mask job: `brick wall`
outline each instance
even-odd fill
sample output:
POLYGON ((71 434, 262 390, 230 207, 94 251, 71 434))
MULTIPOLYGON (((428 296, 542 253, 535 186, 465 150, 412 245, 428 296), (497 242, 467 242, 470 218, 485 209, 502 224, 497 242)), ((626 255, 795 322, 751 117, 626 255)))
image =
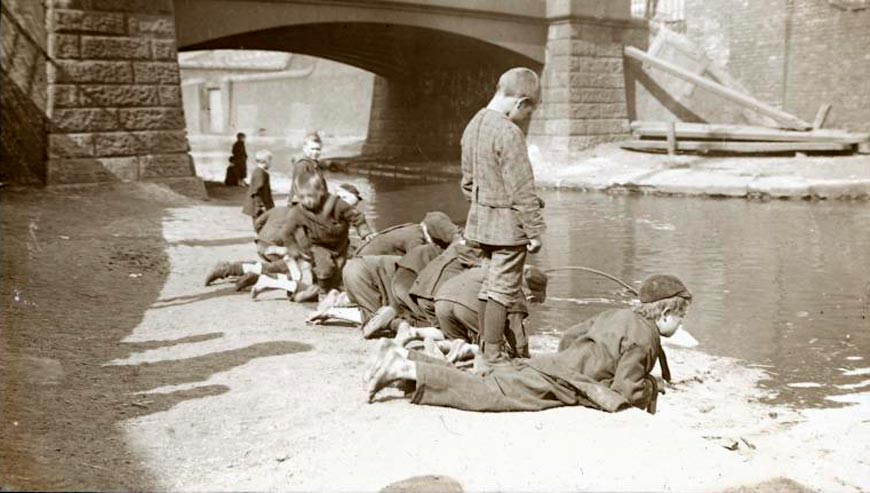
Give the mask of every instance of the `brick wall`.
POLYGON ((186 183, 182 178, 193 179, 194 171, 188 149, 182 105, 171 0, 52 0, 48 12, 48 50, 51 60, 47 68, 49 125, 47 179, 48 184, 62 184, 153 179, 169 179, 169 185, 197 187, 195 182, 186 183))
POLYGON ((30 0, 3 0, 0 21, 0 35, 2 39, 0 50, 0 72, 2 76, 0 83, 0 94, 2 121, 0 125, 0 141, 2 145, 0 152, 0 181, 22 184, 41 184, 45 181, 46 115, 46 79, 45 75, 46 49, 45 10, 41 3, 30 0))
POLYGON ((833 104, 826 126, 861 131, 870 130, 870 10, 848 11, 837 8, 822 0, 776 0, 764 1, 732 0, 686 0, 687 33, 696 42, 708 49, 714 60, 727 62, 727 68, 756 97, 811 122, 821 103, 833 104))

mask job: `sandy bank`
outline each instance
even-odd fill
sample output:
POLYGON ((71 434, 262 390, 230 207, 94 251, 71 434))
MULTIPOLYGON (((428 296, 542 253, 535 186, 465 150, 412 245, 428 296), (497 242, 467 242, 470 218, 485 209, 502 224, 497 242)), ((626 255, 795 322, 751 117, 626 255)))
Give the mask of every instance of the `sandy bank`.
MULTIPOLYGON (((104 476, 102 486, 173 491, 378 491, 389 484, 415 476, 438 475, 452 478, 468 491, 717 491, 784 477, 817 491, 858 491, 870 489, 870 416, 868 402, 838 409, 797 411, 763 404, 756 382, 765 374, 730 359, 708 356, 700 350, 670 349, 670 362, 676 383, 661 400, 657 416, 632 411, 611 415, 583 408, 565 408, 536 413, 485 414, 410 405, 395 391, 384 392, 379 403, 367 405, 361 375, 373 343, 362 340, 357 330, 344 327, 309 327, 301 323, 308 307, 287 303, 279 293, 267 293, 255 302, 226 283, 203 288, 203 277, 214 260, 253 258, 249 219, 239 214, 235 195, 206 202, 155 200, 155 215, 137 198, 121 217, 107 217, 99 234, 89 234, 85 251, 116 246, 115 230, 135 244, 135 229, 149 223, 160 236, 166 266, 150 274, 133 263, 98 279, 110 284, 91 293, 97 261, 70 268, 71 284, 97 298, 63 297, 66 310, 81 311, 81 323, 52 325, 70 333, 61 349, 28 349, 27 353, 61 362, 61 386, 82 379, 78 391, 63 396, 82 410, 65 420, 52 420, 50 412, 41 426, 16 436, 18 441, 34 439, 48 447, 67 429, 92 440, 90 457, 73 459, 99 467, 68 468, 67 488, 95 488, 87 472, 104 476), (132 313, 98 352, 87 349, 94 341, 80 336, 96 327, 111 327, 125 311, 132 313), (115 455, 135 466, 123 480, 112 484, 112 472, 120 471, 115 455), (138 297, 128 288, 141 281, 157 282, 138 297), (104 426, 107 438, 80 423, 90 418, 104 426), (108 399, 110 406, 89 407, 87 399, 108 399), (88 381, 99 381, 98 396, 86 390, 88 381), (78 363, 85 369, 72 373, 67 369, 78 363)), ((4 208, 23 215, 4 221, 4 226, 26 234, 28 221, 42 210, 51 210, 62 219, 40 223, 39 238, 54 238, 59 247, 85 240, 77 227, 82 209, 65 211, 66 196, 53 196, 55 206, 21 204, 21 197, 4 198, 4 208)), ((49 257, 37 257, 14 281, 57 267, 49 257)), ((110 202, 130 200, 112 191, 94 210, 115 211, 110 202)), ((14 242, 6 255, 26 258, 28 245, 14 242)), ((37 325, 38 316, 18 307, 18 318, 37 325)), ((15 486, 36 486, 31 476, 15 478, 15 486)), ((52 460, 73 462, 69 448, 52 460)), ((46 304, 50 292, 36 292, 35 302, 46 304)), ((22 447, 15 460, 25 463, 29 449, 22 447)), ((533 346, 540 351, 552 342, 538 338, 533 346)), ((44 381, 18 393, 38 392, 44 381)), ((40 398, 30 405, 45 406, 40 398)))

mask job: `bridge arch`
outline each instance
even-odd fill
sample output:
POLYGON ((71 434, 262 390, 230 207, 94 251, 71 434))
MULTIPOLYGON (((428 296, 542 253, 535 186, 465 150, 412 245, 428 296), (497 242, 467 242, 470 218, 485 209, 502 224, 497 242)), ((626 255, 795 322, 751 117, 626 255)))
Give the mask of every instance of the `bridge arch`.
POLYGON ((364 153, 372 156, 424 161, 432 161, 457 158, 459 151, 459 140, 465 124, 492 94, 498 75, 512 66, 527 66, 540 71, 542 64, 531 58, 498 45, 460 34, 425 27, 368 22, 326 22, 297 24, 229 35, 189 45, 181 46, 180 50, 232 49, 249 49, 291 52, 329 59, 369 71, 377 75, 371 102, 348 102, 348 104, 371 104, 369 128, 364 153))
POLYGON ((398 79, 415 78, 419 71, 435 67, 445 69, 459 69, 492 65, 503 67, 522 65, 539 69, 542 65, 541 61, 481 39, 425 27, 367 22, 329 22, 281 26, 257 31, 234 34, 179 47, 179 51, 221 49, 247 49, 292 52, 328 59, 366 70, 383 77, 398 79))

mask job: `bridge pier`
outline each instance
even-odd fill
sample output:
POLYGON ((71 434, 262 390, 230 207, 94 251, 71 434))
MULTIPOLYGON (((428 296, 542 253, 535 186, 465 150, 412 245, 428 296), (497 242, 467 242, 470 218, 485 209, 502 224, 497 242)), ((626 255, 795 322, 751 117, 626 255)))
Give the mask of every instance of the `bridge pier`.
POLYGON ((544 70, 542 76, 542 104, 536 113, 529 132, 530 143, 538 147, 546 162, 563 162, 571 159, 573 154, 602 143, 623 140, 629 136, 629 119, 633 116, 634 66, 624 61, 623 48, 627 44, 642 47, 647 45, 648 29, 645 22, 630 19, 630 0, 599 2, 579 0, 547 0, 548 30, 544 70))
MULTIPOLYGON (((202 181, 196 178, 185 131, 176 48, 172 0, 49 0, 44 12, 45 27, 37 36, 45 41, 42 64, 33 64, 32 71, 45 74, 43 89, 46 97, 39 125, 45 138, 41 157, 45 164, 40 181, 48 185, 60 185, 141 180, 158 181, 189 195, 204 195, 202 181)), ((4 10, 4 17, 10 16, 10 25, 15 25, 16 9, 4 10)), ((6 162, 6 166, 25 167, 26 163, 6 162)), ((3 30, 4 45, 7 40, 7 31, 3 30)), ((34 39, 34 44, 40 48, 40 39, 34 39)))

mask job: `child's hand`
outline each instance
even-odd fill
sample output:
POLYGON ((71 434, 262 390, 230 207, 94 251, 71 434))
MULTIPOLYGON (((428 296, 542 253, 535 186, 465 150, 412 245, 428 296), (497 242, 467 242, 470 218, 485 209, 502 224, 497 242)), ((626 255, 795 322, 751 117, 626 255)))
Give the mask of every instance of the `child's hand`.
POLYGON ((542 241, 538 238, 532 238, 527 245, 527 250, 532 254, 536 253, 541 250, 542 245, 542 241))

